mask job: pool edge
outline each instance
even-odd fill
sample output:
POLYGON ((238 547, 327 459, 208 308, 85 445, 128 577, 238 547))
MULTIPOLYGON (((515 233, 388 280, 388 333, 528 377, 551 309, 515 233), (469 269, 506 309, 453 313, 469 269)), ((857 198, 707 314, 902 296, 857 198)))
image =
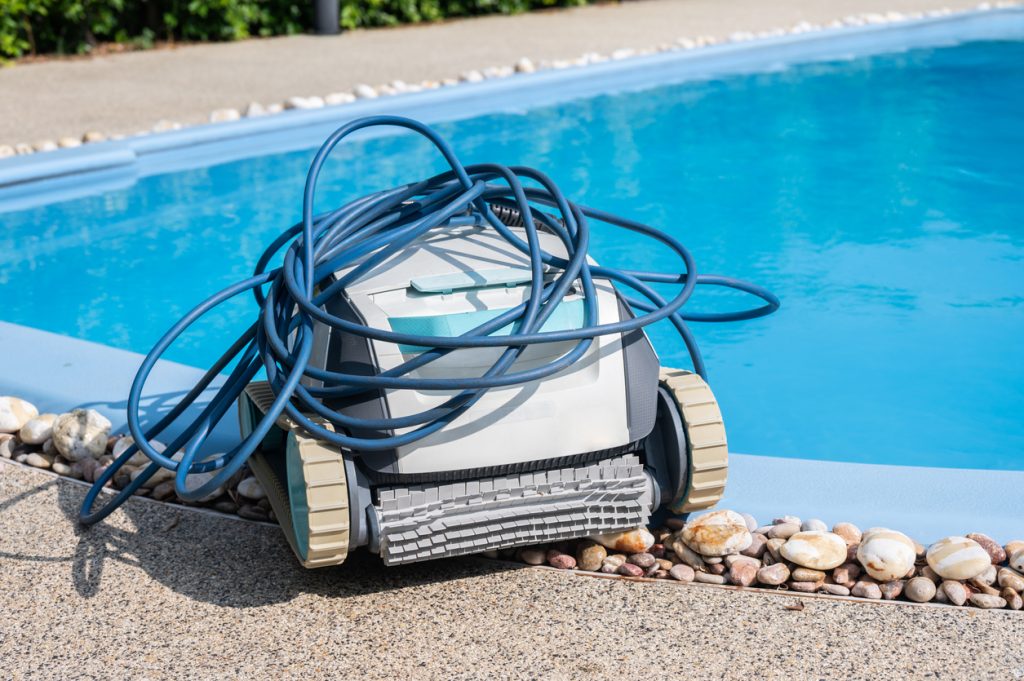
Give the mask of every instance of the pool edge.
POLYGON ((521 109, 523 100, 534 108, 607 92, 636 90, 669 83, 764 70, 776 65, 857 57, 915 48, 1002 37, 1024 37, 1024 7, 974 10, 891 23, 829 29, 714 45, 699 49, 664 52, 578 67, 550 70, 415 93, 411 93, 310 110, 294 110, 271 116, 200 125, 163 133, 142 135, 27 156, 0 159, 0 214, 128 186, 141 177, 233 161, 259 155, 309 148, 343 123, 358 116, 389 113, 418 117, 428 123, 453 121, 494 112, 521 109))
MULTIPOLYGON (((751 513, 763 523, 786 513, 806 518, 819 517, 829 523, 848 521, 863 527, 891 525, 926 543, 947 535, 981 531, 1004 541, 1024 536, 1017 499, 1024 486, 1024 471, 956 469, 825 461, 732 453, 725 497, 717 506, 751 513)), ((64 411, 81 405, 95 408, 110 418, 118 432, 124 430, 126 398, 142 355, 74 338, 0 321, 0 346, 19 348, 20 352, 0 355, 0 393, 9 393, 33 402, 43 411, 64 411)), ((167 409, 167 400, 191 388, 203 373, 200 369, 162 360, 157 364, 143 397, 151 419, 167 409)), ((238 442, 237 421, 229 416, 218 426, 210 442, 213 451, 226 451, 238 442)), ((185 414, 197 414, 201 404, 185 414)))

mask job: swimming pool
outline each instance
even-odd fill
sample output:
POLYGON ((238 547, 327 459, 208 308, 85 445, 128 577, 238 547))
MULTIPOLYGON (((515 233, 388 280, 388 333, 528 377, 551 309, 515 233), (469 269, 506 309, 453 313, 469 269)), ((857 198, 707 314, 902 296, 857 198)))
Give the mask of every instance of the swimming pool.
MULTIPOLYGON (((1022 369, 1015 352, 1024 329, 1021 212, 1024 202, 1014 191, 1024 180, 1024 134, 1015 123, 1024 117, 1024 42, 973 43, 686 83, 471 118, 438 126, 466 161, 495 160, 544 168, 576 199, 652 223, 679 236, 694 252, 701 270, 745 277, 770 287, 784 300, 783 311, 767 319, 727 326, 695 325, 736 451, 787 457, 969 468, 1024 470, 1022 369)), ((271 237, 295 220, 310 149, 144 178, 128 189, 3 215, 5 229, 0 238, 0 292, 5 320, 144 352, 168 324, 208 293, 243 276, 271 237)), ((387 137, 344 147, 333 161, 324 205, 437 170, 433 153, 407 137, 387 137)), ((251 313, 242 302, 217 326, 207 326, 169 355, 185 363, 204 366, 251 313)), ((659 263, 654 255, 598 234, 593 249, 598 259, 629 267, 659 263)), ((652 337, 666 365, 682 361, 682 349, 665 344, 669 332, 656 329, 652 337)))

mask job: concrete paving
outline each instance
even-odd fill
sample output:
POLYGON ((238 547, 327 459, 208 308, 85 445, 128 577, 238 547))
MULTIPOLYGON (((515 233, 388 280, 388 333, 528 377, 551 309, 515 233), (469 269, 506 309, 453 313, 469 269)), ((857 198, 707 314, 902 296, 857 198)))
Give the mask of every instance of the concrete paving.
POLYGON ((446 678, 643 679, 674 678, 763 679, 1024 678, 1024 614, 887 603, 871 604, 739 591, 704 586, 608 580, 472 558, 386 569, 371 555, 358 555, 341 567, 308 572, 297 565, 277 528, 134 499, 104 524, 83 532, 74 521, 85 487, 6 461, 0 461, 0 679, 446 678))
POLYGON ((398 79, 412 82, 456 76, 467 69, 511 64, 524 55, 534 60, 574 58, 590 50, 606 54, 621 47, 652 47, 686 36, 712 35, 721 38, 735 31, 754 31, 788 27, 800 21, 823 23, 852 14, 893 10, 907 12, 942 8, 963 9, 977 5, 976 0, 832 0, 828 2, 740 0, 647 0, 505 17, 485 17, 433 25, 349 32, 335 37, 301 36, 188 46, 83 59, 60 59, 0 69, 0 144, 31 143, 94 130, 109 134, 148 130, 162 118, 183 123, 204 123, 212 110, 224 107, 244 108, 249 102, 277 103, 291 96, 322 95, 351 88, 358 83, 376 84, 398 79))

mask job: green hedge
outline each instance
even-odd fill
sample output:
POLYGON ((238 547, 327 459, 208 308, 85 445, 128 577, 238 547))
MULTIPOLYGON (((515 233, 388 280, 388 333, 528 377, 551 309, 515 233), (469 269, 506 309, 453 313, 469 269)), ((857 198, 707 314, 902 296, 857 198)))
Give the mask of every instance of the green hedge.
MULTIPOLYGON (((304 32, 311 24, 311 0, 0 0, 0 59, 47 53, 75 54, 86 53, 99 43, 114 42, 146 47, 159 40, 216 41, 304 32)), ((347 29, 439 20, 444 18, 492 13, 514 13, 540 7, 583 5, 592 0, 339 0, 341 7, 341 26, 347 29)))

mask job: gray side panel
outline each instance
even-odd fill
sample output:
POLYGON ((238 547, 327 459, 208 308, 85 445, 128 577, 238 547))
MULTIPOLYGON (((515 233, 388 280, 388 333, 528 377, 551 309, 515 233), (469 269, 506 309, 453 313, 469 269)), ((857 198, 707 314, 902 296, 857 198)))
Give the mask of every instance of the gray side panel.
MULTIPOLYGON (((638 329, 623 336, 623 347, 624 375, 627 404, 627 421, 630 441, 636 441, 646 437, 653 430, 657 415, 657 395, 660 366, 659 360, 644 332, 638 329)), ((621 297, 617 294, 621 320, 632 319, 634 315, 621 297)))
MULTIPOLYGON (((377 374, 377 363, 370 340, 344 333, 334 328, 332 331, 326 361, 326 369, 333 371, 369 376, 377 374)), ((373 390, 353 398, 325 400, 325 405, 349 417, 361 419, 379 419, 388 417, 389 413, 386 399, 381 391, 373 390)), ((366 323, 345 296, 337 296, 325 306, 328 313, 346 320, 362 324, 366 323)), ((364 465, 376 470, 392 470, 397 456, 396 450, 358 454, 364 465)), ((348 429, 352 436, 368 438, 379 438, 386 435, 374 430, 348 429)))

